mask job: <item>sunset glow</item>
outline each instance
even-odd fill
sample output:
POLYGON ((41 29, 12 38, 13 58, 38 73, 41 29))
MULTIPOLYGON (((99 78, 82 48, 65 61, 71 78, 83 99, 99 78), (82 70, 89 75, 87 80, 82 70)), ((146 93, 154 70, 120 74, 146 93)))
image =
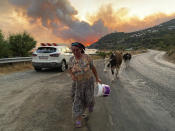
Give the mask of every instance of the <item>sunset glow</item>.
POLYGON ((173 0, 160 1, 158 0, 141 0, 107 0, 109 1, 101 0, 90 0, 86 1, 78 0, 43 0, 42 2, 34 0, 7 0, 9 1, 0 0, 1 3, 0 8, 0 29, 7 34, 25 31, 29 32, 37 41, 38 43, 45 42, 70 43, 74 41, 79 41, 89 45, 96 41, 103 36, 109 33, 118 31, 123 32, 130 32, 150 27, 175 18, 175 7, 174 9, 175 1, 173 0))

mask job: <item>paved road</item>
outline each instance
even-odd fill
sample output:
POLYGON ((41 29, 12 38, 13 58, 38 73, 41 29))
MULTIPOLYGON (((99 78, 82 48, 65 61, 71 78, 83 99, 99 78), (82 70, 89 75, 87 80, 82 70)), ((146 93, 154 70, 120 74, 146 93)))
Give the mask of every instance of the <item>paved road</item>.
MULTIPOLYGON (((147 53, 141 54, 133 57, 129 67, 125 69, 123 64, 120 72, 119 79, 115 80, 111 85, 112 92, 110 97, 102 97, 96 98, 96 104, 94 112, 91 115, 89 121, 86 122, 84 127, 80 129, 76 129, 73 127, 71 115, 71 100, 70 96, 71 84, 71 80, 67 73, 63 73, 47 70, 38 73, 32 70, 31 71, 15 73, 10 75, 2 76, 0 78, 0 131, 174 131, 175 129, 175 65, 167 62, 162 59, 163 52, 153 51, 151 50, 147 53)), ((110 84, 108 74, 103 72, 103 60, 99 60, 95 63, 103 83, 110 84)))

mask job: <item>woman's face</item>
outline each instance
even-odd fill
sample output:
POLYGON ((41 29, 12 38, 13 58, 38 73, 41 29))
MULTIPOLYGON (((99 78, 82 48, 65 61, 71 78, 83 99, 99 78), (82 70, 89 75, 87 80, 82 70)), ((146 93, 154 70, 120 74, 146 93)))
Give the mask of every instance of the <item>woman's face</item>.
POLYGON ((75 46, 72 46, 71 48, 74 55, 76 56, 80 56, 81 54, 81 49, 75 46))

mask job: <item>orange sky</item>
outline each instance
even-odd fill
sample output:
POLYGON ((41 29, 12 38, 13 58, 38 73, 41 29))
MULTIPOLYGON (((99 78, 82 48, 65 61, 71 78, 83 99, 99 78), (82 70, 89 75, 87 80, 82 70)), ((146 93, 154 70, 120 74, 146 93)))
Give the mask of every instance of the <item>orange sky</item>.
POLYGON ((107 1, 103 0, 91 0, 87 1, 77 0, 52 0, 48 1, 46 0, 42 0, 42 2, 34 0, 7 0, 9 1, 0 0, 0 29, 7 35, 10 33, 17 33, 25 31, 29 32, 38 42, 38 43, 45 42, 70 43, 74 41, 79 41, 85 44, 90 44, 96 41, 101 37, 109 33, 119 31, 126 32, 130 32, 142 29, 156 25, 169 20, 175 18, 175 9, 173 6, 175 3, 173 0, 166 0, 166 3, 155 0, 152 3, 151 0, 132 0, 132 2, 129 0, 111 0, 107 1))

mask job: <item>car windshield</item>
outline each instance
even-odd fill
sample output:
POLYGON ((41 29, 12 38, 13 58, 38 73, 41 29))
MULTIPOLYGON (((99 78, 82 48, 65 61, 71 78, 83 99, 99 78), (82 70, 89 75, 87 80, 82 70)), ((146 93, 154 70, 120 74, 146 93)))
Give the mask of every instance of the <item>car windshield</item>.
POLYGON ((56 48, 52 47, 40 47, 37 49, 37 53, 52 53, 56 52, 56 48))

